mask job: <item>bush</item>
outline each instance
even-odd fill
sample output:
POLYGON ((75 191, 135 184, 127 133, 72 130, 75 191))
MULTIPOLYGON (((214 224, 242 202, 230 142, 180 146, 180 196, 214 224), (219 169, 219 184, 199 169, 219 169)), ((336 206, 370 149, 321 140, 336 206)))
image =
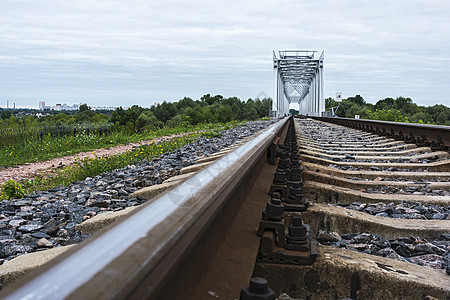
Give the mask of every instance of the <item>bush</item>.
POLYGON ((24 196, 24 192, 21 185, 13 180, 9 180, 3 184, 2 188, 2 192, 0 198, 0 199, 4 200, 5 199, 9 200, 14 199, 23 198, 24 196))

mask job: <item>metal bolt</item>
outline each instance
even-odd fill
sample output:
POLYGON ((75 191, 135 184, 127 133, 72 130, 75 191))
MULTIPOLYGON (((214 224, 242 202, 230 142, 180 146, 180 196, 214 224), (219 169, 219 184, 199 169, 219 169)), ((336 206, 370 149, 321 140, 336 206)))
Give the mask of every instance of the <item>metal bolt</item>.
POLYGON ((280 160, 278 164, 278 168, 281 169, 288 169, 289 165, 289 160, 286 158, 280 158, 280 160))
POLYGON ((266 219, 280 221, 283 217, 284 207, 280 199, 272 198, 270 202, 266 204, 266 208, 264 212, 263 213, 263 218, 266 219))
POLYGON ((287 149, 282 149, 280 153, 279 152, 279 157, 282 158, 287 158, 288 156, 288 154, 289 150, 287 149))
POLYGON ((302 190, 298 188, 294 187, 290 187, 289 192, 289 197, 287 201, 288 203, 297 202, 301 202, 303 194, 302 195, 302 190))
POLYGON ((292 167, 299 167, 300 163, 298 156, 294 154, 291 155, 290 162, 292 167))
POLYGON ((273 183, 276 184, 286 184, 287 180, 287 176, 285 171, 281 169, 277 169, 274 175, 274 178, 273 183))
POLYGON ((303 237, 307 238, 306 237, 307 231, 306 227, 302 226, 297 227, 295 226, 290 226, 288 229, 289 236, 298 238, 303 237))
POLYGON ((240 295, 240 300, 275 300, 275 295, 274 291, 270 288, 268 286, 267 280, 263 278, 259 277, 253 277, 250 282, 249 286, 242 289, 240 295))
POLYGON ((301 216, 296 215, 292 217, 291 222, 291 226, 295 226, 297 227, 302 225, 302 220, 301 216))
POLYGON ((301 181, 301 172, 300 168, 296 167, 295 167, 291 169, 290 176, 290 181, 301 181))
POLYGON ((270 202, 266 204, 266 208, 264 212, 263 213, 263 218, 265 215, 266 219, 278 220, 281 220, 283 215, 284 209, 284 207, 280 199, 272 198, 270 202))
POLYGON ((288 181, 287 184, 288 187, 297 189, 301 191, 301 190, 303 186, 302 182, 300 181, 288 181))
POLYGON ((273 192, 272 197, 272 199, 281 199, 281 193, 279 192, 273 192))
POLYGON ((306 243, 307 235, 307 227, 302 224, 302 220, 301 216, 293 216, 291 220, 291 224, 288 229, 288 233, 287 237, 288 243, 295 244, 304 244, 306 243))

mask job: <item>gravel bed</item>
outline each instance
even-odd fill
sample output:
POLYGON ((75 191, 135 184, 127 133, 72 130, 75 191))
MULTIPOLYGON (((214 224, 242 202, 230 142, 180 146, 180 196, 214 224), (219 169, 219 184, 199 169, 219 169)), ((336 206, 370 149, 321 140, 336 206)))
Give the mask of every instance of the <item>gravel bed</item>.
MULTIPOLYGON (((445 160, 437 156, 425 159, 426 158, 419 159, 414 157, 410 158, 404 158, 410 156, 417 155, 417 153, 409 153, 407 154, 402 154, 402 156, 398 158, 386 160, 375 159, 369 160, 357 160, 355 156, 348 154, 342 157, 335 157, 331 158, 332 161, 340 162, 357 163, 371 163, 375 164, 380 163, 401 163, 405 164, 416 163, 427 164, 438 161, 445 160)), ((314 157, 317 157, 330 160, 330 159, 330 158, 319 154, 315 154, 314 157)), ((339 151, 339 148, 334 149, 339 151)), ((373 167, 377 170, 378 167, 373 167)), ((379 155, 382 156, 384 155, 379 155)))
POLYGON ((429 186, 419 187, 412 186, 403 188, 399 188, 390 186, 381 186, 377 188, 367 188, 362 190, 362 191, 367 193, 398 194, 420 195, 441 196, 450 196, 450 191, 445 189, 433 189, 429 186))
POLYGON ((384 238, 378 234, 362 233, 358 234, 352 233, 344 234, 340 235, 335 232, 328 232, 320 230, 317 236, 318 242, 324 245, 339 247, 362 252, 374 255, 391 258, 424 266, 437 269, 446 269, 447 274, 450 274, 450 234, 442 234, 439 239, 430 241, 426 239, 421 239, 417 237, 406 237, 395 239, 388 239, 384 238))
POLYGON ((363 171, 361 170, 368 171, 374 171, 395 172, 427 172, 431 170, 429 168, 423 167, 425 168, 411 169, 405 168, 387 167, 383 167, 373 166, 368 169, 363 168, 365 167, 360 166, 356 167, 350 165, 338 166, 334 164, 331 164, 327 166, 333 168, 334 168, 342 170, 357 171, 363 171))
MULTIPOLYGON (((358 135, 362 134, 354 129, 316 122, 312 120, 300 120, 302 131, 299 135, 323 145, 333 145, 333 147, 326 147, 327 151, 337 150, 341 151, 343 147, 350 146, 357 150, 373 147, 386 149, 392 147, 393 145, 383 146, 379 145, 385 141, 378 142, 371 140, 376 137, 362 137, 358 135)), ((380 160, 375 157, 371 160, 357 160, 355 155, 351 154, 351 150, 346 149, 350 152, 339 157, 335 157, 330 160, 338 162, 358 163, 362 162, 367 163, 401 163, 405 164, 416 163, 420 163, 425 165, 434 162, 443 160, 437 156, 426 158, 420 158, 414 157, 420 154, 429 153, 429 151, 424 151, 410 152, 399 156, 389 160, 380 160)), ((339 169, 348 170, 359 170, 351 166, 343 166, 339 169)), ((388 152, 399 152, 405 149, 389 149, 388 152)), ((329 158, 319 154, 313 156, 325 159, 329 158)), ((380 156, 390 156, 395 154, 386 154, 380 153, 380 156)), ((394 171, 410 171, 406 168, 394 171)), ((393 144, 396 145, 405 145, 404 143, 400 142, 393 144)), ((379 152, 383 150, 378 149, 375 151, 379 152)), ((381 172, 384 168, 379 168, 381 172)), ((338 167, 334 165, 332 167, 338 167)))
MULTIPOLYGON (((375 138, 380 138, 377 135, 361 136, 361 132, 351 128, 336 125, 317 122, 313 120, 299 120, 302 130, 300 134, 325 145, 336 145, 336 147, 341 147, 346 145, 354 147, 355 149, 360 148, 368 148, 372 147, 381 148, 387 148, 395 146, 405 145, 403 143, 399 142, 390 145, 382 146, 380 144, 386 142, 382 139, 381 141, 374 141, 375 138), (358 143, 361 147, 356 147, 354 143, 358 143)), ((402 151, 397 149, 390 152, 402 151)))
POLYGON ((55 247, 77 243, 89 236, 74 230, 76 225, 102 212, 122 210, 127 207, 138 205, 146 201, 142 199, 130 198, 131 193, 143 187, 161 183, 166 179, 178 174, 181 168, 194 164, 196 159, 215 153, 254 133, 271 125, 275 121, 249 121, 246 126, 238 127, 224 131, 219 138, 202 138, 173 152, 165 154, 161 157, 136 166, 132 165, 73 183, 66 187, 61 186, 45 191, 40 191, 21 199, 0 202, 0 266, 6 260, 10 260, 20 255, 55 247))
POLYGON ((387 204, 382 202, 376 203, 375 204, 369 203, 354 202, 350 205, 340 204, 335 205, 358 211, 367 213, 372 215, 379 216, 402 219, 412 219, 435 220, 450 220, 450 206, 445 207, 434 205, 428 205, 417 202, 412 202, 402 201, 396 205, 392 202, 387 204))
MULTIPOLYGON (((380 176, 376 178, 372 181, 383 181, 404 182, 409 182, 419 184, 427 183, 432 182, 450 182, 450 178, 446 179, 445 179, 438 177, 434 178, 420 179, 416 180, 405 178, 400 177, 394 178, 384 178, 380 176)), ((348 179, 358 181, 370 181, 369 179, 360 177, 345 177, 348 179)))
MULTIPOLYGON (((342 162, 359 163, 375 163, 373 164, 380 163, 401 163, 405 164, 414 163, 428 164, 434 162, 442 160, 442 159, 437 156, 433 158, 424 159, 410 158, 412 159, 404 158, 404 156, 408 156, 409 155, 404 155, 400 158, 393 159, 387 160, 374 159, 370 160, 358 160, 353 156, 348 155, 343 158, 332 158, 332 161, 342 162)), ((416 153, 412 154, 416 156, 416 153)))

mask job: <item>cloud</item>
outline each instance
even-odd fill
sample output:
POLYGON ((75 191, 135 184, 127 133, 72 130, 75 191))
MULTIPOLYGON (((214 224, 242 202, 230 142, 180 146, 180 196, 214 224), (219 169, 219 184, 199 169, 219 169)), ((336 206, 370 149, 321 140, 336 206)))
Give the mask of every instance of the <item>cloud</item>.
POLYGON ((255 97, 261 92, 272 94, 272 50, 297 49, 310 49, 325 50, 325 91, 327 96, 334 96, 335 91, 344 91, 344 97, 359 94, 373 101, 389 96, 407 96, 424 105, 439 103, 449 104, 450 85, 448 81, 450 62, 448 33, 450 28, 446 13, 450 5, 445 1, 344 1, 257 1, 202 1, 198 0, 188 1, 91 1, 85 0, 63 1, 15 1, 8 0, 0 2, 0 41, 2 45, 0 52, 0 100, 14 98, 20 103, 37 106, 37 99, 46 99, 50 102, 60 99, 77 102, 81 98, 97 103, 112 102, 116 105, 146 104, 164 100, 177 100, 185 96, 197 98, 206 93, 216 93, 243 98, 255 97))

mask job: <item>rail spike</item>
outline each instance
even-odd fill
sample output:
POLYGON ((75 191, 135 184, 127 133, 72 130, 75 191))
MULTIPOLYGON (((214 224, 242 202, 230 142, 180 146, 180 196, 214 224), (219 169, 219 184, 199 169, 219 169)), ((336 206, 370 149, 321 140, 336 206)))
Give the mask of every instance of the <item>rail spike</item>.
POLYGON ((447 151, 447 147, 445 146, 441 136, 439 134, 436 141, 432 141, 430 145, 430 148, 434 151, 447 151))
POLYGON ((296 215, 292 217, 287 235, 284 232, 284 225, 283 230, 284 241, 282 243, 279 234, 279 229, 275 231, 273 229, 267 222, 264 225, 262 220, 258 232, 258 236, 261 236, 260 247, 259 247, 257 260, 258 262, 282 264, 299 265, 309 265, 314 263, 318 254, 318 245, 316 239, 309 239, 308 234, 309 229, 308 226, 302 223, 301 216, 296 215))
POLYGON ((416 143, 416 138, 415 138, 413 133, 411 130, 409 136, 406 136, 404 139, 405 143, 416 143))
POLYGON ((416 141, 416 145, 420 147, 428 147, 430 144, 427 139, 425 135, 421 135, 423 136, 417 138, 416 141))
POLYGON ((269 287, 266 279, 258 277, 251 278, 249 286, 242 289, 241 291, 239 300, 275 300, 276 298, 275 292, 269 287))
POLYGON ((401 130, 397 133, 399 134, 394 135, 394 139, 398 141, 402 140, 406 139, 405 138, 402 131, 401 130))

